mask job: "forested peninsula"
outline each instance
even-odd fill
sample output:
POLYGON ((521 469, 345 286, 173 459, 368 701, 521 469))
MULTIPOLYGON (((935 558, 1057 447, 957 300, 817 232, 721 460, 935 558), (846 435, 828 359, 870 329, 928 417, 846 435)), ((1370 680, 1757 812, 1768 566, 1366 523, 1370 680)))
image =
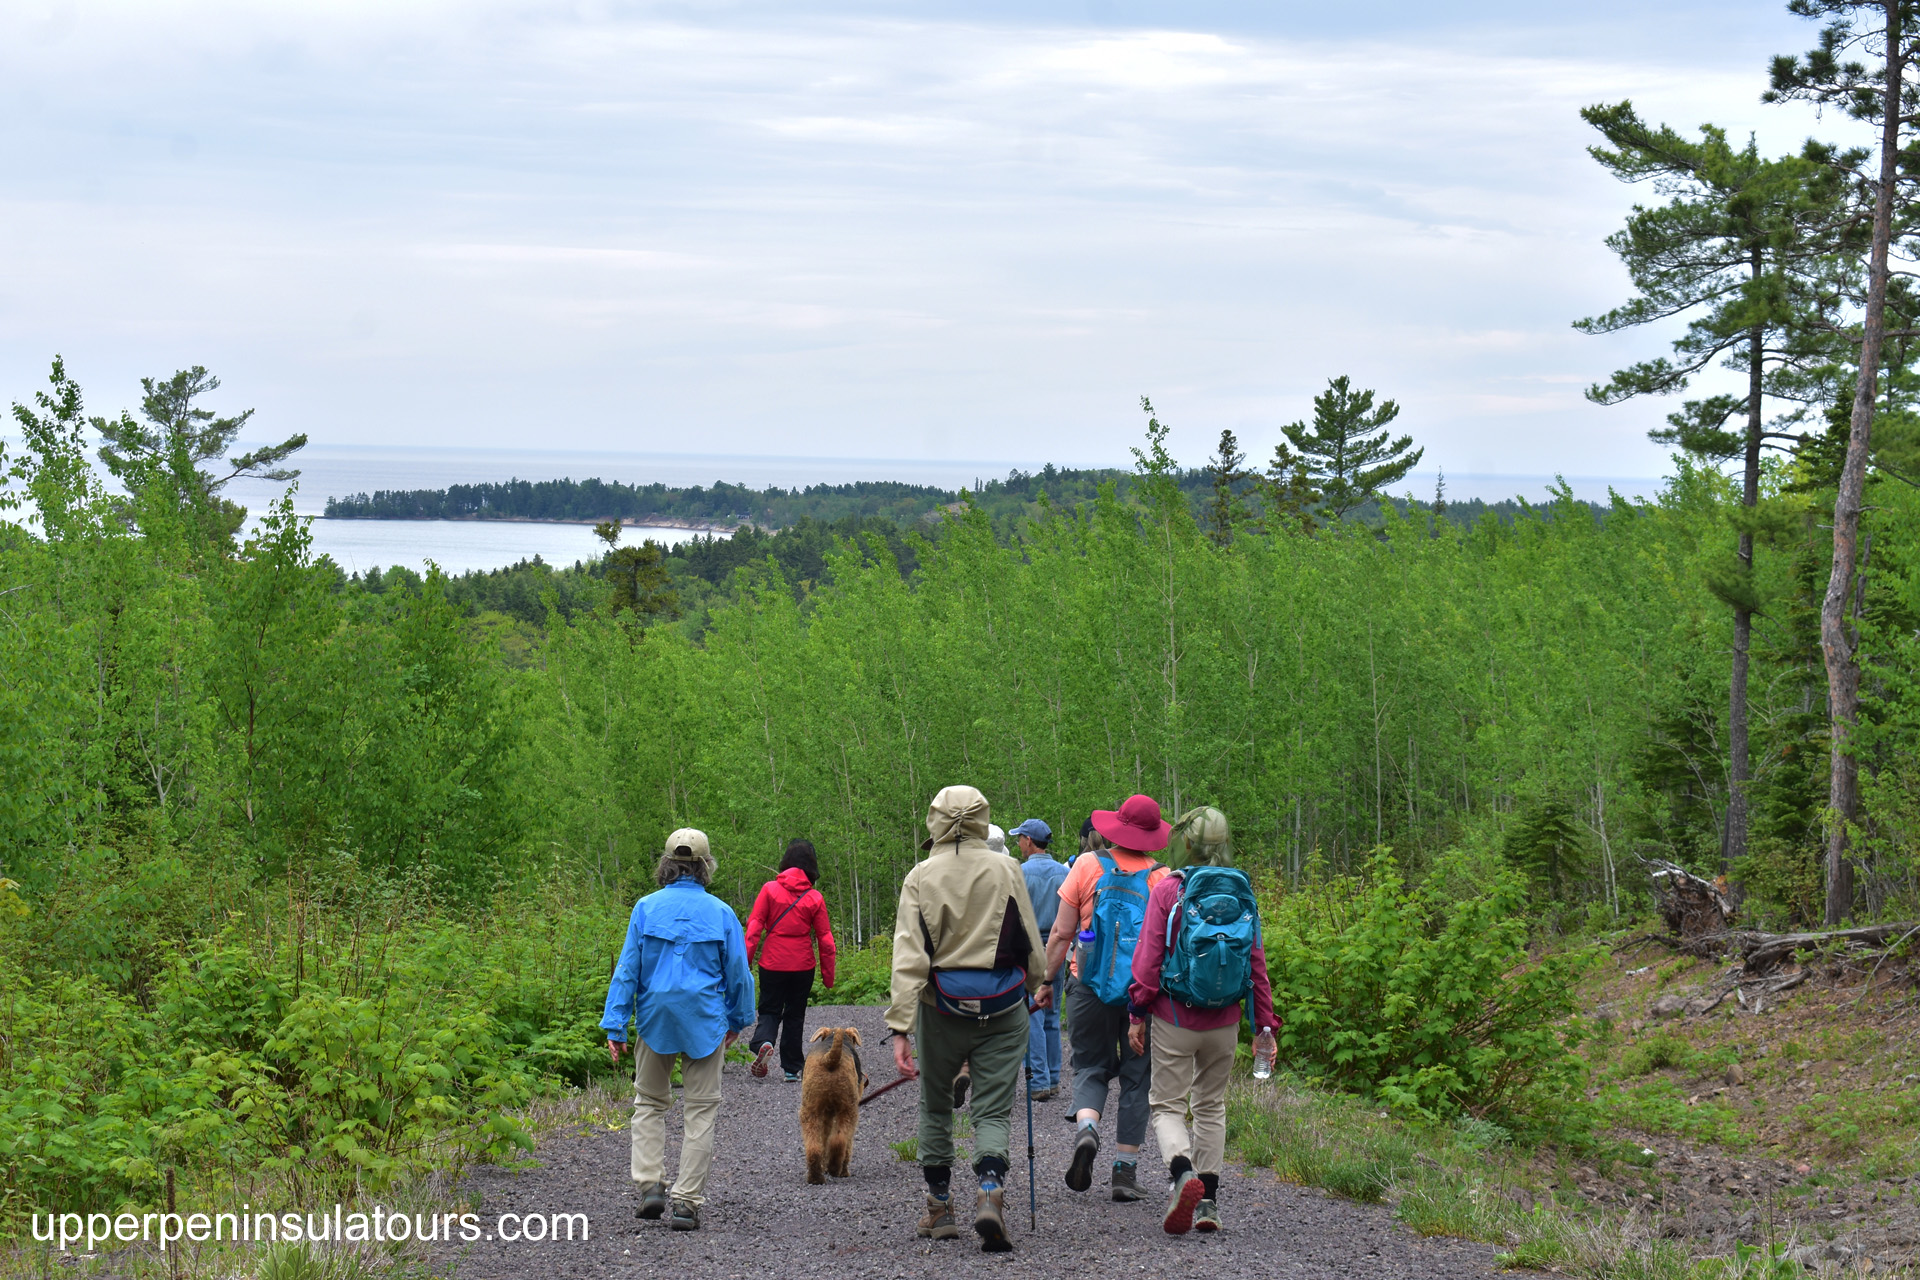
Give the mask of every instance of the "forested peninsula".
MULTIPOLYGON (((963 491, 895 482, 866 481, 759 490, 718 480, 711 486, 672 487, 659 483, 631 484, 594 478, 453 485, 443 489, 393 490, 327 498, 326 518, 412 520, 520 520, 586 523, 606 521, 688 527, 724 532, 746 525, 773 532, 807 521, 847 528, 874 517, 903 528, 931 526, 962 502, 963 491)), ((980 480, 963 494, 997 524, 1037 514, 1042 494, 1056 508, 1068 510, 1095 501, 1102 485, 1112 484, 1123 501, 1132 493, 1133 475, 1128 470, 1059 468, 1051 464, 1031 472, 1014 469, 1007 477, 980 480)), ((1488 511, 1510 520, 1524 505, 1512 499, 1490 503, 1475 499, 1450 503, 1452 520, 1470 522, 1488 511)), ((1176 483, 1197 507, 1211 495, 1215 472, 1202 466, 1176 470, 1176 483)), ((1370 497, 1359 515, 1376 515, 1382 500, 1406 511, 1408 496, 1370 497)))

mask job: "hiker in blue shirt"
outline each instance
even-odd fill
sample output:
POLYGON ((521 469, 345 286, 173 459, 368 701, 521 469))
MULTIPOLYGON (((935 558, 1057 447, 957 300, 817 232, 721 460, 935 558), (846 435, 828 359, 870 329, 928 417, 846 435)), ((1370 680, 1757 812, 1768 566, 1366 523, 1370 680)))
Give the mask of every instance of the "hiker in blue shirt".
MULTIPOLYGON (((1068 874, 1067 866, 1050 857, 1051 827, 1041 819, 1028 819, 1007 834, 1018 839, 1018 847, 1023 857, 1022 871, 1037 923, 1043 935, 1051 930, 1059 908, 1059 889, 1068 874)), ((1042 1101, 1055 1097, 1061 1082, 1061 1044, 1059 1020, 1065 977, 1064 972, 1054 978, 1054 999, 1049 1007, 1031 1012, 1027 1063, 1033 1100, 1042 1101)))
POLYGON ((639 900, 632 912, 624 947, 611 979, 602 1024, 616 1066, 626 1048, 627 1024, 631 1018, 637 1027, 634 1113, 631 1122, 631 1178, 640 1185, 639 1219, 667 1217, 673 1230, 697 1230, 704 1185, 712 1163, 714 1126, 721 1097, 721 1071, 725 1048, 754 1021, 754 991, 740 921, 728 905, 707 892, 715 866, 706 834, 688 827, 669 835, 656 875, 663 888, 639 900), (671 1104, 670 1076, 677 1058, 683 1066, 684 1136, 678 1177, 669 1193, 665 1183, 666 1113, 671 1104))

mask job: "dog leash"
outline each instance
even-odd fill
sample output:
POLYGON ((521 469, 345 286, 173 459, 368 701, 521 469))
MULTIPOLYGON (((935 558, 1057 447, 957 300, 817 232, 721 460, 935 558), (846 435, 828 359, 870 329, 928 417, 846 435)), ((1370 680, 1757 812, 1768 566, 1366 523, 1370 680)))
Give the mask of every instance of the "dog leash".
POLYGON ((877 1098, 898 1087, 909 1082, 909 1078, 903 1076, 890 1083, 882 1086, 861 1098, 858 1105, 863 1106, 877 1098))

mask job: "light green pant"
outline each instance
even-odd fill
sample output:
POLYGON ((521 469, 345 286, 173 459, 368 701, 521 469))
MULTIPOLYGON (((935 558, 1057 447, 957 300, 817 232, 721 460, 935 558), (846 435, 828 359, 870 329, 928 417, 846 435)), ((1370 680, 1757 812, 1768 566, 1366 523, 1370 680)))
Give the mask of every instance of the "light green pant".
POLYGON ((916 1034, 920 1073, 919 1159, 922 1166, 950 1166, 954 1163, 952 1082, 964 1064, 971 1064, 971 1114, 974 1132, 976 1169, 981 1158, 993 1157, 1007 1163, 1010 1137, 1010 1117, 1026 1055, 1029 1023, 1024 1007, 1017 1005, 985 1020, 947 1016, 924 1004, 919 1007, 916 1034))

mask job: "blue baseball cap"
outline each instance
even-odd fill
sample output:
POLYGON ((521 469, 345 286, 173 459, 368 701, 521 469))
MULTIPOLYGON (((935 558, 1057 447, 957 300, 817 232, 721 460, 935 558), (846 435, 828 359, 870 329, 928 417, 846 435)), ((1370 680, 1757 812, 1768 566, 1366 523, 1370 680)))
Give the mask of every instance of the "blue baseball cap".
POLYGON ((1037 843, 1048 843, 1051 838, 1051 830, 1048 824, 1036 817, 1024 821, 1007 833, 1011 837, 1017 838, 1023 836, 1033 839, 1037 843))

